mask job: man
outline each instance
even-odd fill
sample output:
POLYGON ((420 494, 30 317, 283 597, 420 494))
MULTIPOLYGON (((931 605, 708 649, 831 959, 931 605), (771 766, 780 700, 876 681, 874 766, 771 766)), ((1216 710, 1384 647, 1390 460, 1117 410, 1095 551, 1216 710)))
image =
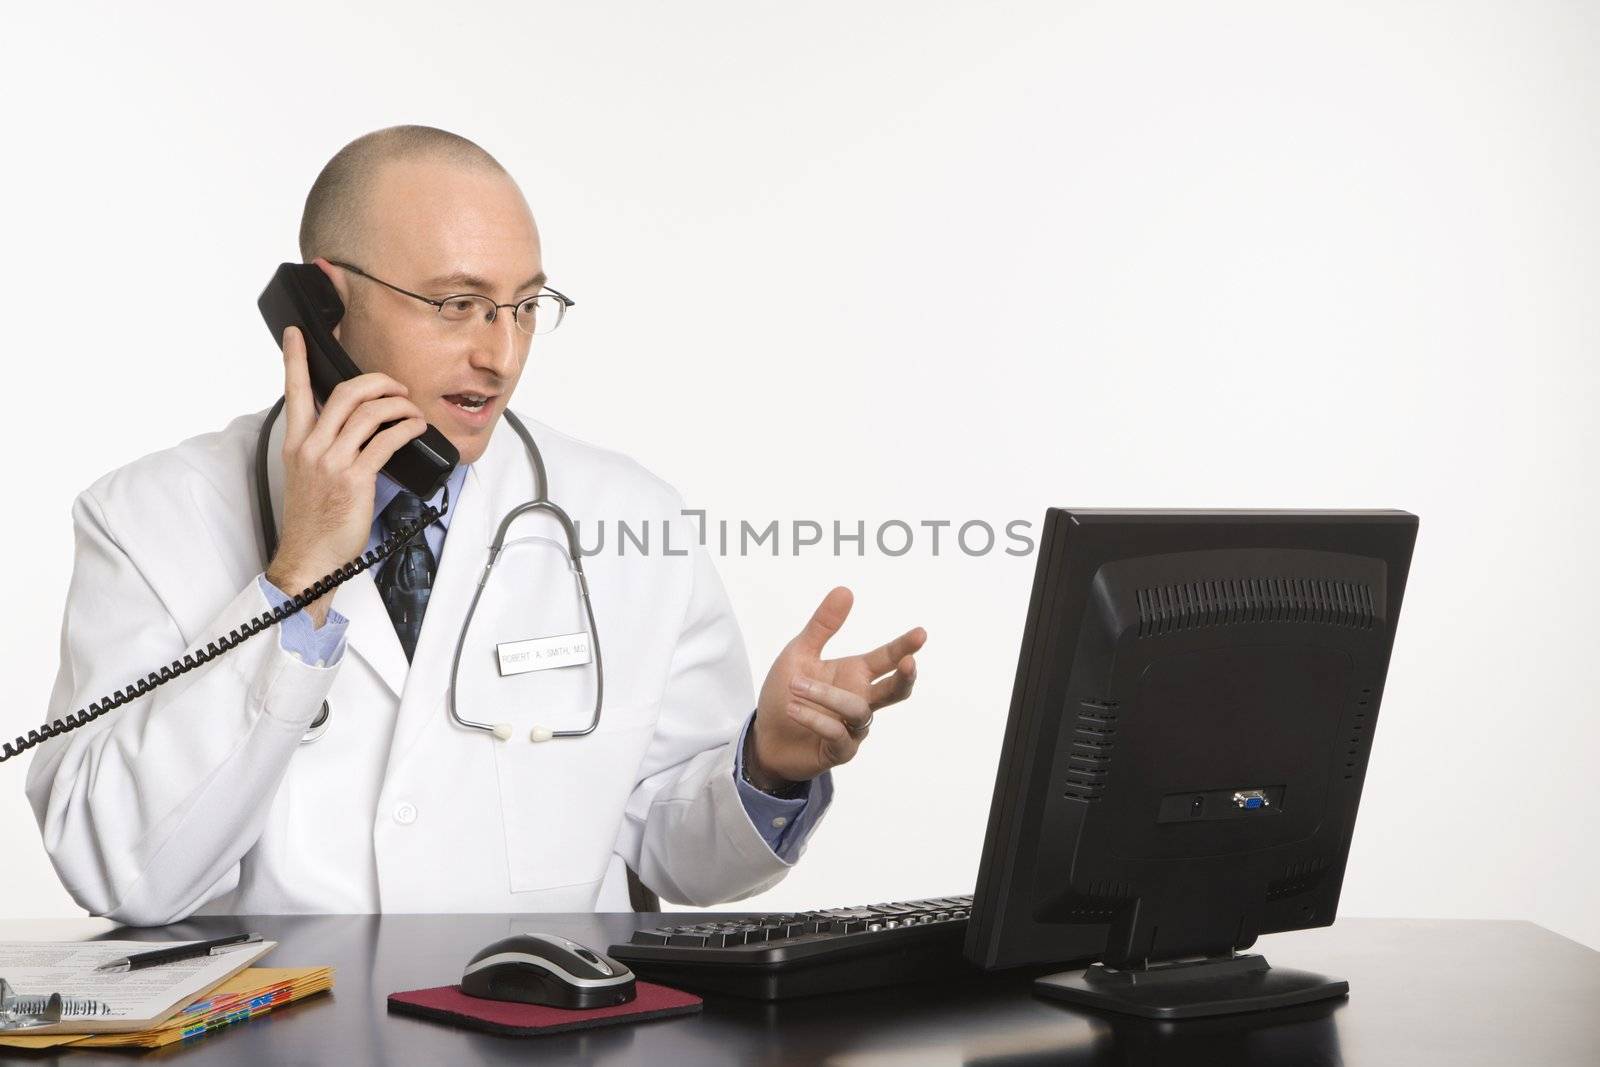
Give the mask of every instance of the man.
MULTIPOLYGON (((530 674, 538 704, 494 711, 496 718, 523 716, 508 739, 461 727, 447 714, 452 656, 500 518, 535 494, 530 456, 500 419, 528 358, 545 271, 535 222, 513 179, 479 146, 441 130, 406 125, 359 137, 331 160, 309 192, 300 235, 302 257, 326 273, 347 309, 335 334, 362 371, 319 404, 311 393, 303 337, 292 327, 282 336, 286 404, 270 435, 269 495, 281 543, 264 568, 252 474, 261 411, 101 477, 75 500, 76 554, 49 717, 59 719, 283 603, 449 497, 445 514, 403 549, 221 657, 40 748, 27 787, 51 859, 68 890, 88 911, 132 924, 162 924, 196 913, 569 910, 626 907, 626 871, 672 902, 707 906, 771 887, 798 858, 831 797, 830 768, 853 758, 876 710, 908 696, 925 632, 918 627, 863 655, 821 658, 852 605, 848 589, 834 588, 776 659, 756 699, 741 636, 721 584, 676 491, 633 462, 525 418, 549 474, 550 496, 590 529, 607 520, 662 530, 654 552, 599 552, 584 561, 605 666, 603 720, 587 737, 536 740, 588 722, 594 688, 593 663, 530 674), (425 503, 380 472, 389 456, 432 424, 460 450, 460 462, 440 494, 425 503), (450 296, 483 296, 472 316, 440 315, 450 296), (324 736, 301 743, 326 700, 332 714, 324 736)), ((492 656, 494 643, 581 630, 567 558, 519 546, 515 579, 461 639, 470 664, 492 656)))

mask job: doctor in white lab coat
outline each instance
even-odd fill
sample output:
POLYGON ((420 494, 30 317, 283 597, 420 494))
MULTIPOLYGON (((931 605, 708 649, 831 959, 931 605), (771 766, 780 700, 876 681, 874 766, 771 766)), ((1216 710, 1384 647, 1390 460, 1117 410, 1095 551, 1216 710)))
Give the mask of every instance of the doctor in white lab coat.
MULTIPOLYGON (((301 338, 284 336, 285 406, 269 438, 269 489, 281 544, 266 562, 254 501, 253 459, 264 410, 116 469, 81 492, 73 506, 76 552, 49 718, 63 717, 231 631, 356 556, 380 534, 373 509, 387 457, 431 423, 462 453, 431 593, 410 662, 370 568, 275 627, 138 700, 39 746, 26 783, 47 850, 67 890, 90 912, 133 924, 164 924, 195 913, 512 912, 627 908, 625 866, 667 900, 704 907, 772 887, 798 858, 830 798, 829 769, 853 757, 876 710, 908 696, 925 633, 918 627, 864 654, 824 660, 823 646, 849 613, 849 590, 833 589, 772 665, 758 696, 731 606, 679 493, 635 462, 522 416, 544 456, 550 496, 581 524, 590 549, 602 521, 652 529, 650 552, 621 551, 615 538, 584 560, 605 666, 604 717, 589 737, 534 742, 531 728, 582 728, 592 711, 592 667, 539 671, 537 706, 469 716, 512 722, 508 741, 452 723, 445 704, 455 644, 500 518, 534 495, 533 470, 521 441, 500 418, 530 352, 515 307, 544 284, 538 233, 516 183, 477 145, 430 127, 395 127, 359 138, 328 163, 307 201, 301 252, 330 275, 347 308, 337 336, 364 372, 318 406, 311 394, 301 338), (501 304, 493 318, 447 323, 428 301, 469 291, 501 304), (331 655, 310 662, 298 648, 343 628, 331 655), (333 718, 319 741, 301 742, 326 699, 333 718), (466 412, 453 398, 469 391, 490 397, 483 415, 466 412)), ((504 592, 479 606, 462 658, 492 656, 495 643, 583 629, 572 577, 560 552, 530 553, 493 581, 526 584, 509 620, 504 592)), ((518 532, 561 538, 553 519, 521 517, 518 532)))

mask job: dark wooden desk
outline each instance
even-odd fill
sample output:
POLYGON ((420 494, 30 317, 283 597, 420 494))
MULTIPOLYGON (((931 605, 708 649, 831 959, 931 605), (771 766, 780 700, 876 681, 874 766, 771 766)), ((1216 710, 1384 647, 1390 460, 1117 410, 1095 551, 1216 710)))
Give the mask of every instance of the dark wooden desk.
POLYGON ((1256 946, 1271 961, 1348 978, 1350 999, 1281 1012, 1174 1024, 1097 1017, 1031 996, 1025 975, 982 975, 953 985, 916 985, 772 1004, 709 997, 703 1015, 526 1040, 497 1038, 387 1014, 385 997, 391 991, 452 983, 474 951, 511 932, 528 929, 554 931, 599 949, 627 937, 643 917, 629 914, 544 915, 274 916, 200 919, 160 929, 115 930, 101 920, 2 921, 0 939, 74 940, 101 937, 162 940, 208 937, 239 929, 257 930, 282 944, 262 962, 274 966, 335 965, 335 991, 203 1038, 189 1047, 149 1053, 114 1052, 0 1053, 7 1062, 109 1064, 154 1057, 192 1064, 357 1064, 562 1063, 915 1065, 1129 1064, 1470 1065, 1535 1064, 1548 1067, 1600 1065, 1600 954, 1528 922, 1342 919, 1333 928, 1265 937, 1256 946))

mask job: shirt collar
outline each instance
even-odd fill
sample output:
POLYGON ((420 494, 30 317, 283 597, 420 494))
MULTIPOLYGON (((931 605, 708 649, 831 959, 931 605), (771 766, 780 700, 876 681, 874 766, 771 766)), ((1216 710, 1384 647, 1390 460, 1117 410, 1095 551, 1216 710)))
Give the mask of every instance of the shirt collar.
MULTIPOLYGON (((437 507, 441 505, 444 494, 448 490, 450 507, 437 521, 442 528, 447 529, 458 504, 466 473, 471 464, 458 464, 451 473, 444 487, 425 503, 437 507)), ((381 470, 377 475, 374 505, 374 520, 378 521, 384 510, 402 489, 401 485, 381 470)))

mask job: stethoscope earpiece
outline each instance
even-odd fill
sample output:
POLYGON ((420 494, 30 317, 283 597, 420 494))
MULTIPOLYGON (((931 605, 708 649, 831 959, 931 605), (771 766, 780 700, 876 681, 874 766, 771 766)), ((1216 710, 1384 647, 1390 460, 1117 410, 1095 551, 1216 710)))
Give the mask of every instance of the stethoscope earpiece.
POLYGON ((550 728, 543 726, 534 726, 530 732, 530 740, 535 743, 550 741, 554 736, 553 732, 550 728))
POLYGON ((492 732, 495 737, 502 741, 506 741, 511 738, 513 731, 512 726, 508 723, 499 723, 494 726, 492 732))

